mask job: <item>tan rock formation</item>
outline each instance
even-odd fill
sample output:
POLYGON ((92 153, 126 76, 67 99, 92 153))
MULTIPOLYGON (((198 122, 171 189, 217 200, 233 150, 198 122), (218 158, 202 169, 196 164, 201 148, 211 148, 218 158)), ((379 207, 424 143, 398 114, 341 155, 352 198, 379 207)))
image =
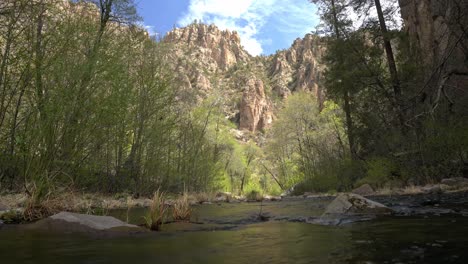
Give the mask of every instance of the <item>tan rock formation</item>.
POLYGON ((303 39, 296 39, 291 48, 279 52, 273 56, 272 63, 270 69, 270 77, 273 81, 273 90, 280 96, 284 98, 288 96, 291 92, 300 91, 311 91, 317 98, 321 104, 324 100, 324 92, 320 85, 320 82, 323 70, 320 60, 323 55, 325 50, 325 46, 322 40, 317 36, 308 33, 303 39))
POLYGON ((265 95, 264 85, 261 80, 254 80, 252 79, 247 81, 243 95, 240 107, 240 122, 239 129, 246 129, 255 132, 255 131, 264 129, 272 123, 272 116, 269 104, 267 99, 265 95))
POLYGON ((222 108, 227 118, 237 123, 240 130, 248 130, 252 132, 261 131, 270 126, 274 118, 275 106, 272 102, 270 90, 274 92, 282 98, 286 98, 291 92, 300 91, 311 91, 323 102, 323 92, 319 85, 322 72, 320 61, 324 48, 319 37, 309 34, 303 39, 297 39, 290 49, 281 51, 274 55, 267 57, 252 57, 242 48, 239 35, 235 32, 219 30, 215 25, 192 24, 184 28, 175 29, 166 35, 163 42, 169 45, 168 59, 173 66, 185 96, 181 95, 182 100, 190 100, 190 96, 196 97, 196 101, 200 101, 209 96, 215 94, 224 98, 227 103, 222 108))

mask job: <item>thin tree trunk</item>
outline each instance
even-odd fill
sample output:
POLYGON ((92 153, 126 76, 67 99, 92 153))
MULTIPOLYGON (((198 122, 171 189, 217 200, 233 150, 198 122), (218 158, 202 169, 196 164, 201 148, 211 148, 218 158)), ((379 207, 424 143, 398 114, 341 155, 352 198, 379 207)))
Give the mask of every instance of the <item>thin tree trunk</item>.
MULTIPOLYGON (((356 156, 356 152, 354 136, 354 126, 351 113, 351 108, 350 101, 351 97, 348 90, 343 91, 344 108, 346 119, 346 123, 348 139, 349 148, 351 157, 354 160, 356 156)), ((334 28, 336 36, 336 38, 339 42, 341 39, 341 34, 340 34, 338 18, 336 9, 335 0, 331 0, 332 8, 332 12, 334 23, 334 28)))
POLYGON ((388 64, 391 79, 394 93, 395 100, 397 107, 397 112, 401 129, 402 129, 403 134, 406 134, 405 129, 405 119, 403 111, 401 88, 397 70, 395 59, 393 51, 390 40, 388 37, 388 32, 380 1, 381 0, 374 0, 378 16, 380 26, 384 42, 384 46, 388 64))

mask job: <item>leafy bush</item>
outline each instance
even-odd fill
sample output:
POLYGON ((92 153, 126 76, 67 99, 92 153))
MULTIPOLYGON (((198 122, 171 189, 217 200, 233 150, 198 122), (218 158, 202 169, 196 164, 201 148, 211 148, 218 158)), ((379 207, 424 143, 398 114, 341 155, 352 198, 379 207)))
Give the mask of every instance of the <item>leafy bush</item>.
POLYGON ((356 186, 360 186, 364 184, 369 184, 375 188, 381 188, 389 184, 396 185, 399 179, 394 176, 399 175, 399 166, 393 161, 389 159, 385 158, 374 158, 369 161, 367 165, 367 175, 363 178, 356 182, 356 186))

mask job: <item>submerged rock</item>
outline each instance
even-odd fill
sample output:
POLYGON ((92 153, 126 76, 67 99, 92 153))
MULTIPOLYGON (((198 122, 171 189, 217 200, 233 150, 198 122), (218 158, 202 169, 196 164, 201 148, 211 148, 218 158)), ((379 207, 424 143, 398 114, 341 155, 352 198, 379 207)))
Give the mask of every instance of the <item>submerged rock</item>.
POLYGON ((45 219, 39 221, 29 226, 34 229, 41 229, 61 231, 69 232, 70 231, 75 232, 98 231, 140 231, 144 230, 137 226, 128 224, 113 217, 107 216, 103 216, 89 215, 66 212, 61 212, 45 219))
POLYGON ((368 184, 365 184, 361 186, 360 187, 353 190, 352 189, 352 193, 364 196, 373 195, 375 192, 373 188, 368 184))

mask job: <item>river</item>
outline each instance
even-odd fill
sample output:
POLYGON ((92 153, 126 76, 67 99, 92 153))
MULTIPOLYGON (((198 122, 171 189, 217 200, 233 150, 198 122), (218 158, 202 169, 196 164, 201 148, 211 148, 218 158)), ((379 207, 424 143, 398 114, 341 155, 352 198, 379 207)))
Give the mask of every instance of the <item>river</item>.
MULTIPOLYGON (((468 217, 458 214, 431 214, 403 216, 387 216, 364 222, 357 222, 340 226, 329 226, 305 223, 306 218, 320 215, 331 199, 293 200, 279 202, 199 205, 195 208, 192 220, 197 223, 166 224, 161 232, 157 232, 119 236, 95 236, 91 234, 55 233, 28 230, 19 226, 10 226, 0 229, 0 263, 123 263, 128 264, 159 263, 237 263, 391 263, 465 263, 468 258, 468 217), (261 222, 256 217, 260 213, 269 217, 269 221, 261 222)), ((130 222, 137 224, 142 222, 143 209, 132 209, 130 213, 130 222)), ((124 209, 110 212, 115 217, 126 220, 127 214, 124 209)))

